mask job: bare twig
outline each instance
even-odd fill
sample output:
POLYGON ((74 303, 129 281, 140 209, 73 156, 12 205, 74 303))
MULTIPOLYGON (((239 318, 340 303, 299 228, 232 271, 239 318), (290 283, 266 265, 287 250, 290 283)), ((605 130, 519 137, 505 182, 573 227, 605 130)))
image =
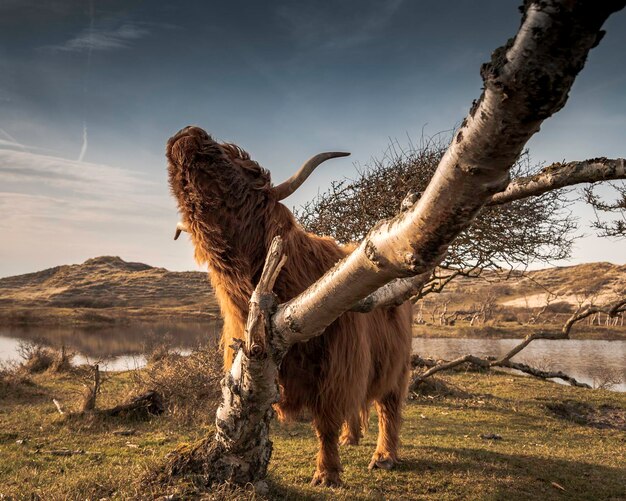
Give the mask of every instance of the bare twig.
POLYGON ((60 403, 57 399, 53 398, 52 400, 58 411, 61 415, 64 415, 65 413, 62 408, 60 403))
POLYGON ((416 388, 426 379, 436 373, 454 368, 467 363, 482 368, 489 369, 495 367, 511 368, 535 377, 546 379, 561 379, 573 386, 592 388, 588 384, 579 382, 574 378, 560 371, 547 371, 532 367, 526 364, 510 361, 513 357, 517 355, 532 342, 539 339, 548 340, 561 340, 568 339, 572 328, 576 323, 590 316, 600 313, 606 314, 608 318, 616 318, 626 312, 626 297, 603 306, 590 305, 586 306, 580 304, 578 309, 565 323, 560 332, 540 332, 528 335, 518 344, 502 357, 498 359, 492 358, 482 358, 469 354, 450 361, 440 361, 436 362, 418 357, 413 357, 412 362, 414 366, 428 367, 425 372, 416 376, 412 383, 412 389, 416 388))
POLYGON ((579 306, 578 310, 567 320, 562 330, 564 336, 568 337, 571 330, 574 325, 581 320, 595 314, 602 313, 606 314, 610 318, 615 318, 617 317, 626 311, 626 298, 623 298, 612 303, 602 306, 597 306, 592 304, 585 307, 579 306))

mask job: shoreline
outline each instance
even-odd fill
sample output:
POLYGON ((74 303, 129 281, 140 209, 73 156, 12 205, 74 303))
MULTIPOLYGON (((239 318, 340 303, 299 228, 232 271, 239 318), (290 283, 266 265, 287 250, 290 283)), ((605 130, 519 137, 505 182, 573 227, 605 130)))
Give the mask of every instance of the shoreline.
MULTIPOLYGON (((157 307, 69 308, 34 306, 0 307, 0 326, 14 329, 65 328, 78 328, 93 329, 122 327, 127 328, 134 325, 154 326, 163 323, 205 323, 210 324, 221 323, 221 314, 213 305, 203 305, 202 311, 195 305, 191 307, 157 307)), ((561 330, 562 325, 549 323, 529 325, 522 325, 512 322, 476 326, 463 325, 445 326, 429 324, 412 324, 413 337, 421 338, 496 339, 522 339, 529 334, 540 332, 557 332, 561 330)), ((626 326, 592 326, 580 324, 572 328, 571 339, 606 340, 626 340, 626 326)))
MULTIPOLYGON (((527 326, 508 323, 475 327, 459 326, 413 325, 413 338, 484 339, 524 339, 527 335, 539 332, 559 332, 562 326, 557 324, 539 324, 527 326)), ((599 326, 577 325, 572 330, 570 339, 589 340, 605 340, 609 341, 626 340, 626 326, 611 327, 599 326)))

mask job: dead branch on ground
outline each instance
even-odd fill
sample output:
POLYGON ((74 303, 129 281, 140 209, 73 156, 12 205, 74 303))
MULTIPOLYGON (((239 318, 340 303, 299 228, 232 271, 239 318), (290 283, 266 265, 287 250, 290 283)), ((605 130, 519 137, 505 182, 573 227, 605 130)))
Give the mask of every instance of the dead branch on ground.
POLYGON ((514 369, 534 377, 545 379, 560 379, 575 387, 592 388, 588 384, 579 382, 574 378, 560 371, 551 371, 535 368, 524 363, 514 362, 511 359, 522 351, 532 342, 538 339, 551 340, 562 340, 569 339, 572 327, 578 322, 588 317, 602 312, 611 318, 621 317, 626 310, 626 297, 614 302, 602 306, 590 305, 584 306, 580 305, 576 312, 566 321, 561 331, 556 333, 540 332, 526 336, 523 341, 510 350, 507 354, 500 358, 490 357, 483 358, 469 354, 450 361, 441 360, 436 362, 429 359, 424 359, 418 356, 412 358, 413 367, 423 367, 428 369, 414 378, 411 384, 411 391, 415 391, 426 379, 439 372, 449 370, 467 364, 483 369, 490 369, 495 367, 514 369))

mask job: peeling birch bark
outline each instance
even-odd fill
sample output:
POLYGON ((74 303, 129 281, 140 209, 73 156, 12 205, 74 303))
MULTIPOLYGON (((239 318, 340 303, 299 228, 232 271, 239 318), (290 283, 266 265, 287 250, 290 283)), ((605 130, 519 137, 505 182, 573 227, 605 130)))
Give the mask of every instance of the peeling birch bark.
POLYGON ((356 303, 350 310, 355 312, 366 313, 371 311, 376 308, 398 306, 419 293, 422 288, 431 278, 432 274, 432 269, 426 272, 415 276, 402 279, 397 279, 378 289, 356 303))
POLYGON ((428 273, 440 262, 453 239, 468 226, 481 207, 496 193, 507 187, 509 170, 532 135, 538 131, 542 122, 564 106, 574 80, 583 67, 589 50, 598 44, 604 33, 599 29, 608 16, 626 4, 624 0, 599 3, 590 0, 577 2, 552 0, 526 2, 522 24, 516 37, 493 53, 491 61, 481 67, 485 90, 470 111, 441 161, 429 185, 417 203, 391 220, 381 222, 372 229, 358 248, 297 297, 280 307, 274 318, 275 328, 283 344, 301 342, 320 334, 329 324, 359 301, 394 279, 428 273))
MULTIPOLYGON (((508 172, 530 137, 539 130, 541 123, 564 106, 569 91, 589 52, 602 38, 601 26, 608 15, 626 5, 626 0, 613 0, 604 2, 557 0, 525 1, 522 24, 516 38, 494 52, 491 62, 481 68, 485 90, 470 112, 441 161, 431 182, 417 203, 391 220, 381 222, 372 229, 357 249, 296 298, 276 308, 270 293, 283 256, 272 246, 260 282, 251 299, 246 335, 231 371, 223 380, 223 402, 217 414, 215 439, 211 444, 207 441, 174 458, 169 467, 170 474, 188 471, 202 473, 208 483, 227 482, 260 484, 265 476, 270 456, 269 423, 273 414, 272 406, 278 395, 276 384, 277 366, 288 347, 321 334, 328 325, 358 302, 393 280, 411 277, 414 286, 440 262, 453 239, 468 226, 481 207, 508 185, 508 172)), ((398 290, 406 295, 409 284, 395 283, 396 290, 385 297, 397 297, 398 290)))
POLYGON ((259 493, 268 489, 264 482, 272 450, 272 443, 269 437, 270 422, 274 416, 273 404, 277 402, 279 394, 277 384, 278 364, 285 353, 268 350, 269 344, 265 340, 270 331, 270 318, 277 304, 272 290, 277 277, 286 260, 281 237, 274 237, 260 280, 251 298, 245 337, 241 342, 233 365, 222 381, 222 402, 216 413, 216 432, 213 440, 204 440, 190 448, 175 453, 166 467, 166 476, 188 473, 200 474, 207 485, 230 482, 240 485, 252 484, 259 493))
MULTIPOLYGON (((551 164, 540 172, 534 175, 517 179, 508 184, 506 189, 495 194, 488 200, 487 205, 501 205, 532 196, 539 196, 549 191, 580 184, 601 182, 602 181, 626 179, 626 166, 623 158, 613 159, 600 158, 590 160, 551 164)), ((362 299, 352 306, 351 311, 365 313, 379 307, 389 307, 398 305, 418 294, 422 288, 431 279, 431 271, 416 276, 394 280, 362 299)))

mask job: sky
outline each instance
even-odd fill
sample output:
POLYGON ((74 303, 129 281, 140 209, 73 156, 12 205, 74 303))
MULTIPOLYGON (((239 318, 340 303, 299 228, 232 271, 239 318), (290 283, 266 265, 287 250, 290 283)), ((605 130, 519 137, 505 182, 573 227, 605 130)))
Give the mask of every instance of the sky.
MULTIPOLYGON (((519 0, 469 1, 413 0, 267 1, 53 0, 0 0, 0 278, 108 254, 175 270, 196 270, 189 241, 172 239, 178 211, 168 189, 164 153, 166 140, 182 127, 195 123, 219 139, 237 143, 270 171, 276 184, 288 176, 305 160, 320 151, 349 150, 353 156, 324 164, 286 204, 298 207, 337 180, 355 175, 356 168, 383 154, 391 140, 404 145, 458 126, 481 91, 480 65, 519 28, 519 0)), ((576 81, 565 109, 544 123, 541 131, 528 144, 533 160, 540 162, 626 156, 626 11, 613 16, 605 25, 607 34, 576 81)), ((626 260, 626 242, 598 239, 587 223, 594 213, 580 204, 572 209, 580 219, 580 238, 569 262, 608 261, 623 264, 626 260)))

